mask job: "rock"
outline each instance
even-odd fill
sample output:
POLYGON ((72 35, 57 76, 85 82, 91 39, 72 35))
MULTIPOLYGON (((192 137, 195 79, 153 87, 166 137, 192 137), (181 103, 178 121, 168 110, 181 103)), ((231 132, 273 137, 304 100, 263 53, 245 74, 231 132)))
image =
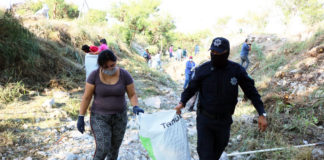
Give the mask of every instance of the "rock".
POLYGON ((159 96, 154 96, 156 97, 150 97, 143 100, 145 105, 147 106, 151 106, 156 108, 160 108, 161 102, 161 100, 159 96))
POLYGON ((308 144, 308 141, 304 140, 303 141, 304 144, 308 144))
POLYGON ((235 138, 239 141, 243 140, 242 139, 242 137, 243 136, 239 135, 235 138))
POLYGON ((53 93, 53 97, 57 99, 64 98, 69 98, 70 96, 71 95, 67 92, 59 91, 57 91, 53 93))
POLYGON ((219 160, 229 160, 229 159, 226 152, 223 152, 219 160))
POLYGON ((132 129, 139 129, 139 126, 138 121, 137 123, 135 118, 132 118, 132 120, 131 118, 127 124, 127 128, 132 129))
POLYGON ((47 154, 43 151, 39 151, 36 153, 43 156, 47 156, 47 154))
POLYGON ((40 118, 36 118, 35 121, 37 123, 41 122, 40 121, 40 118))
POLYGON ((299 85, 297 90, 296 93, 298 95, 303 95, 305 93, 306 89, 307 88, 303 85, 299 85))
POLYGON ((52 107, 55 103, 54 98, 47 100, 42 104, 42 107, 52 108, 52 107))
POLYGON ((39 92, 35 91, 30 91, 28 94, 31 96, 39 96, 39 92))
POLYGON ((315 160, 323 160, 324 158, 324 151, 320 148, 315 148, 314 150, 313 148, 312 154, 312 158, 315 160))
POLYGON ((235 156, 231 159, 234 160, 244 160, 245 159, 242 155, 238 155, 236 156, 235 156))
POLYGON ((67 125, 67 129, 70 130, 71 130, 75 129, 76 125, 76 122, 72 121, 67 125))
POLYGON ((65 160, 77 160, 78 158, 78 156, 74 154, 70 153, 67 153, 65 156, 65 160))
POLYGON ((193 136, 197 134, 197 131, 195 127, 190 127, 192 128, 188 128, 188 134, 189 136, 193 136))
POLYGON ((300 71, 300 69, 298 68, 293 70, 292 70, 288 73, 296 73, 300 71))
POLYGON ((297 82, 294 82, 290 83, 290 85, 293 89, 298 83, 297 82))
POLYGON ((61 127, 60 132, 63 133, 67 130, 66 129, 65 127, 61 127))

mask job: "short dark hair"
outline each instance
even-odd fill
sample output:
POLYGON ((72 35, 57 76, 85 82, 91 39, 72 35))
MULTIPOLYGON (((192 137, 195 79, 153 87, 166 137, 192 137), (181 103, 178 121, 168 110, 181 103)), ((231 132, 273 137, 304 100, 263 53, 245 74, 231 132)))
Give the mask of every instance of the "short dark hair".
POLYGON ((246 41, 244 42, 248 42, 248 38, 244 40, 246 41))
POLYGON ((103 67, 108 61, 111 61, 116 62, 117 61, 117 57, 115 55, 111 50, 108 49, 103 51, 99 54, 98 59, 98 61, 97 62, 99 66, 103 67))
POLYGON ((101 39, 100 42, 101 43, 107 44, 106 39, 101 39))
POLYGON ((90 52, 90 47, 87 45, 83 45, 81 49, 85 52, 88 53, 90 52))

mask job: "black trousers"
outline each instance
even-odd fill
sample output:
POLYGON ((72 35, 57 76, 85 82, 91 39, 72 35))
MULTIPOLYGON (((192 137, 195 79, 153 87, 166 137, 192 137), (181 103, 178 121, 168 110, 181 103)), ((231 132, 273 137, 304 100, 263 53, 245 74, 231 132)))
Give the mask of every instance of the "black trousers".
POLYGON ((230 134, 230 127, 233 121, 232 120, 231 116, 227 117, 217 118, 211 118, 203 114, 198 114, 197 117, 197 128, 198 140, 197 151, 199 156, 199 160, 217 160, 221 157, 222 153, 227 145, 229 140, 230 134))

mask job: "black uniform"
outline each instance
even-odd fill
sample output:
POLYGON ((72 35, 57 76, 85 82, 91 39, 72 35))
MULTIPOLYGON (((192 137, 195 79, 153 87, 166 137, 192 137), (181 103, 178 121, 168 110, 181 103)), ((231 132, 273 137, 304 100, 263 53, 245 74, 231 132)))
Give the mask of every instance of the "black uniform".
POLYGON ((219 159, 219 158, 227 145, 230 133, 230 126, 233 122, 231 117, 234 112, 235 107, 237 103, 238 91, 238 86, 239 84, 243 91, 252 102, 260 116, 265 113, 262 101, 254 85, 254 80, 250 78, 244 68, 240 65, 232 61, 228 61, 226 66, 222 68, 214 67, 210 61, 209 61, 196 68, 195 74, 193 78, 189 83, 188 87, 184 91, 181 96, 181 102, 185 105, 188 100, 199 90, 199 99, 200 101, 198 109, 197 120, 198 144, 198 148, 197 148, 200 160, 210 160, 219 159))

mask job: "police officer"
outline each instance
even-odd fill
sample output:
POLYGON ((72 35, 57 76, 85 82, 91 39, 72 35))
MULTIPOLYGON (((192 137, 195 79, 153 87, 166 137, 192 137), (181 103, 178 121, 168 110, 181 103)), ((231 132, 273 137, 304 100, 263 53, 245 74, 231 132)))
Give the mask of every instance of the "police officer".
POLYGON ((232 118, 237 102, 238 92, 238 86, 239 84, 243 91, 252 102, 259 115, 258 124, 260 130, 264 132, 267 126, 266 115, 261 99, 254 85, 254 80, 250 78, 244 68, 237 63, 227 60, 230 52, 230 45, 228 40, 222 37, 218 37, 213 40, 210 49, 211 60, 198 67, 192 80, 190 81, 188 86, 181 95, 181 101, 175 108, 178 114, 181 114, 181 108, 183 108, 189 99, 199 90, 199 97, 200 101, 197 114, 197 126, 198 142, 197 149, 200 160, 218 160, 228 143, 230 135, 230 127, 233 121, 232 118))

